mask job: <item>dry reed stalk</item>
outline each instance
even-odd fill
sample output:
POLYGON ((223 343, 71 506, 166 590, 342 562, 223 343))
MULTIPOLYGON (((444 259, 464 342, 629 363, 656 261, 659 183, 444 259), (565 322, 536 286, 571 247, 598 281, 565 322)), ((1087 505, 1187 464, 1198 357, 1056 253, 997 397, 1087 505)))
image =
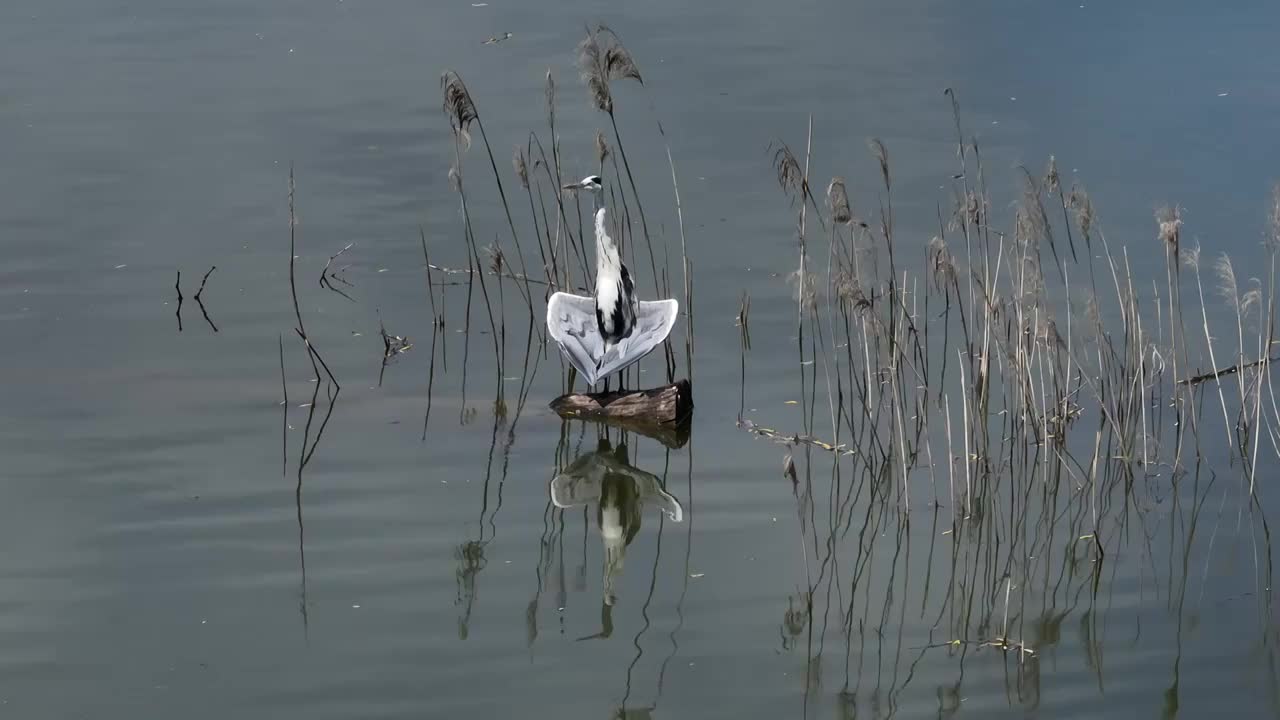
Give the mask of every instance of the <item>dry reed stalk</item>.
MULTIPOLYGON (((454 139, 454 163, 449 175, 453 187, 459 196, 464 223, 464 236, 469 252, 469 266, 473 273, 479 270, 480 287, 490 325, 498 376, 496 405, 502 405, 503 385, 501 379, 505 373, 505 317, 502 317, 502 331, 493 317, 492 305, 483 273, 484 264, 481 260, 469 209, 462 173, 462 150, 470 146, 471 138, 469 127, 473 122, 484 132, 473 98, 459 76, 452 71, 446 71, 441 78, 444 113, 449 120, 454 139)), ((468 308, 470 303, 470 288, 469 284, 468 308)), ((492 165, 496 177, 496 163, 492 165)), ((484 143, 488 149, 488 142, 486 137, 484 143)))

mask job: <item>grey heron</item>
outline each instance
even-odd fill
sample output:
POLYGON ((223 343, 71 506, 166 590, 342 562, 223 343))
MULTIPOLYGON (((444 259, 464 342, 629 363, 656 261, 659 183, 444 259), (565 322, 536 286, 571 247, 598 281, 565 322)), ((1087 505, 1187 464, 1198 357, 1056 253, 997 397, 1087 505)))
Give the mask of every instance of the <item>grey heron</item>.
MULTIPOLYGON (((635 294, 634 280, 622 260, 617 246, 608 233, 607 209, 599 206, 595 213, 595 229, 597 269, 594 297, 579 296, 563 292, 555 292, 548 301, 547 320, 549 333, 566 357, 590 385, 634 363, 649 353, 669 335, 679 309, 677 300, 639 301, 635 294)), ((564 188, 574 190, 586 190, 599 197, 602 186, 599 176, 589 176, 582 181, 564 188)))

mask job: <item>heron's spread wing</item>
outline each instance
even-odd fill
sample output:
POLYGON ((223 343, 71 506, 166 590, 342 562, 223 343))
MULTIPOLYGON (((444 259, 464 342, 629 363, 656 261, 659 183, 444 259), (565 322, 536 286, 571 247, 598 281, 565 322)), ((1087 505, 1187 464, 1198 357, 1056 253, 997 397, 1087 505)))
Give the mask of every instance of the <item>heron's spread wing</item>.
POLYGON ((595 385, 598 380, 623 369, 648 354, 669 335, 678 314, 678 302, 674 299, 639 302, 635 326, 631 334, 605 352, 595 316, 594 298, 557 292, 548 300, 547 319, 548 331, 565 356, 590 385, 595 385))
POLYGON ((635 326, 631 334, 609 349, 600 362, 596 377, 604 377, 621 370, 644 357, 667 338, 675 322, 678 311, 678 303, 674 298, 660 301, 640 301, 638 306, 635 326))
POLYGON ((549 300, 547 310, 547 324, 549 333, 556 342, 567 359, 590 384, 594 385, 597 379, 597 360, 603 351, 603 343, 598 329, 593 298, 556 291, 549 300))

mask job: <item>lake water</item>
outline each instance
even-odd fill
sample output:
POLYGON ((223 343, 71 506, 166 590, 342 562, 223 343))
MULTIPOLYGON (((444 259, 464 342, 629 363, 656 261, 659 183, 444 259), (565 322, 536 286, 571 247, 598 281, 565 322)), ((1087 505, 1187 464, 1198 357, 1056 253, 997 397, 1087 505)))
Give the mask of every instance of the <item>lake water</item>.
MULTIPOLYGON (((820 205, 830 176, 845 175, 856 210, 871 220, 884 199, 868 137, 888 146, 903 260, 920 261, 957 184, 956 132, 946 87, 959 99, 966 134, 979 139, 997 222, 1009 226, 1023 164, 1039 176, 1052 153, 1065 180, 1086 183, 1113 248, 1124 244, 1141 287, 1166 281, 1152 210, 1180 202, 1184 240, 1234 256, 1240 279, 1267 274, 1261 241, 1280 160, 1272 126, 1280 108, 1280 14, 1263 2, 1124 8, 1108 3, 703 2, 699 3, 308 1, 9 0, 0 11, 0 328, 0 450, 5 460, 0 523, 0 715, 16 718, 681 717, 1264 717, 1280 713, 1280 627, 1271 597, 1274 452, 1264 439, 1254 504, 1217 424, 1200 467, 1155 468, 1087 503, 1072 488, 998 501, 998 519, 955 532, 943 474, 912 473, 909 513, 813 445, 788 446, 738 427, 738 414, 788 436, 807 427, 798 368, 817 374, 816 436, 831 438, 823 365, 796 366, 796 208, 778 186, 771 148, 784 141, 803 158, 812 116, 812 182, 820 205), (608 22, 634 55, 646 84, 614 83, 618 122, 654 238, 681 298, 680 237, 660 123, 676 164, 694 290, 695 356, 684 364, 685 317, 676 327, 678 374, 693 377, 695 408, 689 440, 673 450, 648 437, 560 419, 546 407, 565 381, 555 348, 526 354, 527 315, 516 283, 505 283, 507 369, 498 380, 488 320, 474 286, 470 339, 464 338, 465 275, 441 273, 448 324, 434 336, 419 232, 435 265, 466 268, 463 222, 448 175, 455 143, 440 105, 440 73, 456 69, 473 93, 532 263, 529 207, 509 160, 534 130, 547 143, 544 73, 558 81, 557 130, 567 179, 595 172, 594 133, 613 133, 578 81, 574 48, 592 22, 608 22), (289 168, 296 175, 297 299, 308 333, 342 387, 315 382, 289 294, 289 168), (612 539, 590 482, 552 486, 560 472, 605 473, 624 499, 625 536, 612 539), (414 345, 384 366, 379 322, 414 345), (744 385, 737 316, 744 291, 752 298, 744 385), (335 289, 319 286, 327 259, 349 244, 335 289), (1101 504, 1103 557, 1092 550, 1090 513, 1101 504), (499 382, 508 411, 493 412, 499 382)), ((462 164, 478 246, 499 242, 516 262, 477 128, 462 164)), ((1234 343, 1235 323, 1208 288, 1222 342, 1234 343)), ((633 379, 646 386, 666 381, 656 355, 633 379)), ((646 256, 634 251, 642 295, 656 292, 646 256)), ((1210 422, 1218 399, 1207 388, 1199 399, 1210 422)), ((1195 303, 1184 315, 1189 334, 1201 323, 1195 303)))

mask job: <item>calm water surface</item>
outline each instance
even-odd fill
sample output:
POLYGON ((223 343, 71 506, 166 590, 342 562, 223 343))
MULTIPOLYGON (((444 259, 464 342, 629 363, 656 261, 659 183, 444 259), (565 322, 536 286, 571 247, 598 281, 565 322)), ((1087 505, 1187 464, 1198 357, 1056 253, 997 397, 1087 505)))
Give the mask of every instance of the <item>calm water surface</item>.
MULTIPOLYGON (((1113 240, 1130 244, 1137 275, 1160 267, 1150 212, 1160 203, 1183 203, 1188 237, 1256 263, 1271 183, 1280 173, 1273 121, 1280 109, 1280 15, 1267 3, 1122 9, 1091 2, 686 3, 311 1, 9 0, 0 10, 0 325, 0 446, 5 460, 0 527, 0 709, 12 718, 269 717, 1020 717, 1274 716, 1280 708, 1265 512, 1277 509, 1265 486, 1259 512, 1241 512, 1238 473, 1223 460, 1176 485, 1156 472, 1133 498, 1115 497, 1104 572, 1076 544, 1076 524, 1027 518, 1044 556, 1006 563, 1009 545, 952 542, 950 512, 923 475, 915 478, 910 519, 859 494, 831 540, 829 455, 794 453, 817 501, 811 518, 782 474, 785 448, 739 429, 739 297, 753 297, 746 414, 767 427, 799 430, 790 272, 796 219, 770 168, 770 142, 802 146, 813 114, 813 177, 847 176, 857 205, 875 208, 877 171, 864 139, 880 136, 892 153, 899 235, 920 256, 955 171, 953 122, 943 88, 957 89, 967 127, 982 140, 994 197, 1012 199, 1020 163, 1037 169, 1054 153, 1064 173, 1086 181, 1113 240), (462 285, 446 290, 451 321, 435 355, 430 423, 422 436, 433 344, 418 228, 439 265, 466 265, 456 197, 447 182, 454 144, 439 108, 439 73, 456 68, 472 88, 510 192, 509 151, 545 126, 542 78, 549 68, 560 84, 558 127, 568 176, 594 170, 593 135, 608 119, 590 108, 572 62, 586 21, 612 24, 635 55, 650 91, 618 87, 619 118, 655 234, 679 248, 668 170, 654 120, 662 120, 678 166, 696 297, 695 420, 683 448, 558 420, 545 406, 561 389, 561 365, 552 350, 531 374, 522 372, 526 316, 509 308, 507 399, 529 378, 528 403, 495 420, 491 338, 473 333, 463 399, 462 285), (297 173, 299 302, 308 328, 343 387, 336 404, 320 398, 308 429, 312 371, 297 337, 289 293, 287 177, 297 173), (316 285, 326 259, 351 242, 343 261, 351 301, 316 285), (606 539, 594 492, 623 507, 630 542, 606 539), (379 321, 416 344, 381 372, 379 321), (552 479, 565 468, 612 479, 565 486, 567 510, 551 504, 552 479), (977 644, 1002 633, 1036 651, 1028 658, 977 644), (191 300, 204 272, 217 265, 202 296, 210 324, 191 300), (289 400, 281 407, 281 337, 289 400), (174 282, 186 297, 178 332, 174 282), (821 574, 810 618, 803 597, 821 574)), ((480 143, 465 158, 481 245, 506 232, 480 143)))

